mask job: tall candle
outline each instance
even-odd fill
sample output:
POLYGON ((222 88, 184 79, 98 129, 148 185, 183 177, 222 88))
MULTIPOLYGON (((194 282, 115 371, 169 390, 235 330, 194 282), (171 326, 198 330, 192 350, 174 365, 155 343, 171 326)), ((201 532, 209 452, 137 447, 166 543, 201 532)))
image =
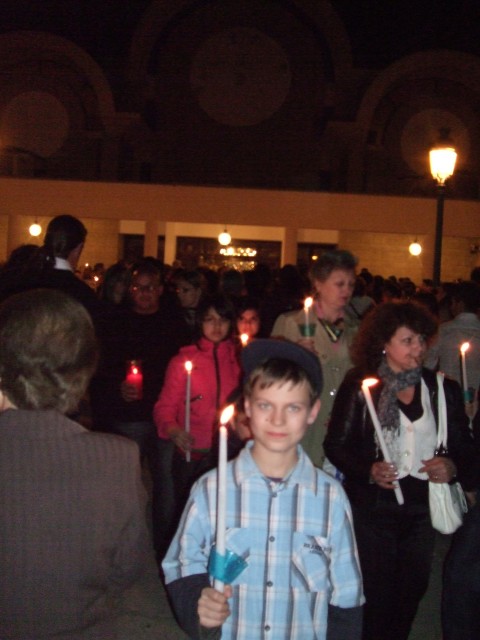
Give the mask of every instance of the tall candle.
POLYGON ((130 385, 134 386, 136 390, 136 399, 139 400, 142 398, 143 392, 143 375, 138 361, 134 360, 128 362, 126 378, 126 382, 130 385))
POLYGON ((460 348, 461 360, 462 382, 465 400, 469 399, 468 398, 468 382, 466 366, 466 353, 470 347, 470 345, 468 342, 464 342, 460 348))
MULTIPOLYGON (((377 435, 378 440, 385 462, 392 463, 391 457, 384 439, 381 425, 378 418, 371 396, 369 387, 378 383, 378 380, 371 378, 363 379, 362 385, 362 389, 373 424, 377 435)), ((404 497, 400 485, 396 481, 394 489, 397 501, 400 505, 404 504, 404 497)))
MULTIPOLYGON (((186 433, 190 433, 190 424, 191 402, 191 374, 193 366, 191 361, 185 361, 185 369, 187 374, 186 381, 186 389, 185 412, 185 424, 184 426, 186 433)), ((186 451, 186 461, 190 463, 191 457, 190 451, 186 451)))
MULTIPOLYGON (((234 405, 228 405, 221 414, 219 434, 219 445, 217 475, 217 497, 216 532, 216 551, 217 555, 224 558, 226 551, 226 518, 227 496, 227 428, 226 426, 233 416, 234 410, 234 405)), ((214 588, 219 591, 223 592, 224 582, 216 578, 214 581, 214 588)))

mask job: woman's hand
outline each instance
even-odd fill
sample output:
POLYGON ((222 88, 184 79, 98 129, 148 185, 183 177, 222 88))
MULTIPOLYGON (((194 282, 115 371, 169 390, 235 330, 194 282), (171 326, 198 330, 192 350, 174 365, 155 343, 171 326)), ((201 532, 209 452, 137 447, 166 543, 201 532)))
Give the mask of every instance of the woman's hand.
POLYGON ((202 590, 200 598, 198 602, 197 609, 200 623, 203 627, 210 628, 218 627, 222 625, 230 614, 230 610, 228 602, 228 598, 232 596, 232 586, 226 585, 223 594, 211 587, 207 587, 202 590))
POLYGON ((374 462, 370 471, 370 476, 374 483, 384 489, 393 489, 397 488, 398 474, 396 467, 393 463, 382 462, 374 462))
POLYGON ((173 426, 168 429, 168 433, 169 437, 175 445, 177 447, 185 452, 190 451, 194 443, 194 439, 192 435, 184 430, 177 426, 173 426))
POLYGON ((419 469, 419 472, 426 472, 430 481, 437 483, 449 483, 456 475, 456 467, 453 461, 449 457, 435 456, 428 460, 421 460, 424 466, 419 469))

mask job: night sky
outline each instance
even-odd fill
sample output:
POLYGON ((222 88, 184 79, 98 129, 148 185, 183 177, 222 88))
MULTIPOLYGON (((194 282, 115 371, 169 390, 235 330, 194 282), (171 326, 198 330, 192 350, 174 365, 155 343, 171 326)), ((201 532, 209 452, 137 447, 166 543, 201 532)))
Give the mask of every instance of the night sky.
MULTIPOLYGON (((359 67, 382 68, 400 57, 423 49, 440 48, 454 49, 480 55, 480 1, 474 0, 332 0, 332 5, 342 20, 350 38, 354 63, 359 67)), ((104 67, 122 63, 128 54, 130 39, 141 16, 151 3, 146 0, 2 0, 0 18, 0 32, 22 29, 45 30, 68 38, 86 50, 104 67)), ((279 0, 279 4, 289 5, 288 0, 279 0)), ((191 2, 194 6, 202 2, 191 2)))

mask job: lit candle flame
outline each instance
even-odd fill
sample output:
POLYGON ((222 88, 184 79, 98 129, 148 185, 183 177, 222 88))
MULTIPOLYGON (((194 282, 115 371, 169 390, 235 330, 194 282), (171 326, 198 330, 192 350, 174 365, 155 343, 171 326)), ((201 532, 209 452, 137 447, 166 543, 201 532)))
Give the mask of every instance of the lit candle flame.
POLYGON ((231 419, 234 413, 234 405, 232 404, 226 407, 223 411, 221 415, 220 422, 221 425, 226 425, 231 419))
POLYGON ((240 339, 243 346, 246 346, 248 342, 249 338, 249 335, 245 333, 243 333, 240 335, 240 339))
POLYGON ((189 373, 192 371, 193 365, 191 361, 186 361, 185 364, 185 368, 188 374, 189 373))
POLYGON ((463 353, 461 354, 465 354, 468 349, 470 348, 470 344, 467 342, 465 342, 461 345, 460 350, 463 353))
POLYGON ((313 303, 313 298, 311 297, 307 297, 304 302, 304 307, 305 311, 308 311, 312 305, 313 303))
POLYGON ((376 385, 378 383, 378 379, 374 378, 367 378, 363 380, 362 385, 362 386, 369 387, 376 385))
POLYGON ((138 368, 134 366, 133 368, 132 366, 132 373, 135 375, 137 375, 139 372, 138 368))

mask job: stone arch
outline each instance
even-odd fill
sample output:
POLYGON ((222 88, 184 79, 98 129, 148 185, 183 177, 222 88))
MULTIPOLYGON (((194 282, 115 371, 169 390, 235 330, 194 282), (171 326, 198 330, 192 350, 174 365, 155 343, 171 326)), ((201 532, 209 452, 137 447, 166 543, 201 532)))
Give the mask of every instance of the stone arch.
POLYGON ((299 175, 320 171, 318 145, 342 93, 336 90, 351 72, 350 45, 343 25, 329 2, 315 0, 252 0, 246 3, 165 0, 152 3, 144 15, 133 38, 127 72, 132 100, 130 108, 139 112, 156 137, 159 151, 157 169, 153 168, 153 180, 177 181, 180 175, 192 182, 235 184, 239 186, 286 186, 299 175), (240 57, 247 58, 246 67, 240 69, 237 62, 240 57))
POLYGON ((437 50, 413 54, 398 61, 380 73, 365 92, 357 114, 357 145, 350 162, 349 187, 357 191, 420 195, 433 195, 434 185, 428 170, 428 150, 437 140, 440 127, 449 129, 459 154, 458 168, 448 187, 453 196, 464 198, 477 198, 479 191, 478 177, 480 166, 480 156, 473 142, 479 137, 480 131, 477 114, 480 107, 480 59, 472 55, 455 51, 437 50))
POLYGON ((114 120, 114 107, 112 93, 101 69, 87 53, 65 38, 41 32, 19 31, 0 35, 0 73, 2 77, 2 93, 0 97, 0 140, 4 173, 10 162, 12 173, 62 177, 99 178, 87 167, 97 167, 98 149, 103 137, 110 134, 114 120), (22 166, 18 172, 18 160, 22 166))

